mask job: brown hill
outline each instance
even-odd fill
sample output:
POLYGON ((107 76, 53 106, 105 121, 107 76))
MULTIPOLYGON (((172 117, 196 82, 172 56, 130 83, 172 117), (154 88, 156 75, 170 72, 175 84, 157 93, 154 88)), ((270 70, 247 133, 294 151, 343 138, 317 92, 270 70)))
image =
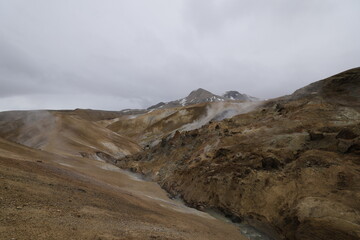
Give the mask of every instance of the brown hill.
POLYGON ((0 136, 14 142, 22 144, 26 146, 55 153, 62 155, 81 156, 94 159, 107 160, 111 158, 117 158, 140 151, 140 147, 133 141, 103 127, 93 122, 85 120, 83 118, 60 111, 59 112, 53 111, 22 111, 17 112, 6 112, 0 113, 0 136))
POLYGON ((224 235, 232 239, 245 239, 234 227, 217 220, 205 214, 186 207, 179 203, 169 199, 164 191, 155 183, 140 181, 109 164, 90 159, 71 157, 66 157, 34 149, 0 138, 0 239, 125 239, 223 239, 224 235))
POLYGON ((220 211, 235 222, 241 222, 240 230, 245 231, 244 225, 251 225, 270 239, 360 239, 360 233, 360 83, 360 68, 355 68, 317 82, 296 91, 292 95, 257 103, 229 102, 199 103, 195 105, 149 111, 143 110, 126 110, 118 112, 79 109, 72 111, 32 111, 0 113, 0 207, 0 238, 62 239, 66 238, 85 239, 190 239, 243 239, 235 227, 218 221, 206 214, 187 208, 178 202, 170 200, 156 184, 143 181, 117 168, 109 163, 141 173, 155 180, 174 197, 181 197, 187 204, 208 212, 220 211))
POLYGON ((311 84, 294 92, 291 96, 292 99, 300 98, 305 97, 316 96, 321 97, 328 102, 340 105, 349 105, 352 107, 360 107, 360 68, 354 68, 317 82, 311 84))
POLYGON ((120 117, 126 114, 122 111, 104 111, 100 110, 84 109, 77 109, 73 110, 64 110, 50 111, 52 112, 56 112, 61 113, 64 115, 76 116, 89 121, 96 121, 113 119, 119 117, 120 117))
POLYGON ((181 133, 162 139, 160 144, 142 153, 118 161, 118 166, 131 169, 151 177, 174 196, 180 196, 189 204, 201 209, 218 209, 237 221, 242 220, 256 226, 270 235, 278 238, 291 239, 360 239, 360 117, 359 104, 360 68, 356 68, 312 84, 295 92, 293 95, 268 101, 251 112, 242 114, 220 122, 212 122, 199 129, 181 133))
POLYGON ((260 104, 260 102, 208 102, 182 107, 170 108, 155 110, 139 115, 135 115, 119 118, 115 121, 111 121, 107 128, 120 134, 130 138, 137 142, 143 146, 153 146, 160 142, 162 138, 174 135, 176 131, 184 131, 199 128, 204 125, 213 120, 221 120, 241 113, 248 112, 260 104))

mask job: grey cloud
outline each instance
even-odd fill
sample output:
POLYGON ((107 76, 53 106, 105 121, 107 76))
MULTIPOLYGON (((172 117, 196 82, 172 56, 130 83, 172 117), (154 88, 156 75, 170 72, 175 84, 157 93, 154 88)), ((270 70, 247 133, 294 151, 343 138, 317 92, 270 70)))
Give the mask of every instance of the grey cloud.
POLYGON ((360 4, 359 0, 324 1, 296 0, 292 1, 278 0, 243 1, 231 0, 224 1, 210 0, 172 0, 139 1, 91 0, 72 1, 40 0, 32 1, 18 0, 8 1, 0 0, 0 110, 27 108, 73 108, 78 107, 112 109, 117 110, 129 107, 146 107, 161 101, 168 101, 185 96, 192 90, 201 87, 216 93, 221 93, 228 90, 235 90, 263 98, 268 98, 291 93, 299 87, 349 68, 358 66, 360 57, 359 33, 360 21, 360 4))

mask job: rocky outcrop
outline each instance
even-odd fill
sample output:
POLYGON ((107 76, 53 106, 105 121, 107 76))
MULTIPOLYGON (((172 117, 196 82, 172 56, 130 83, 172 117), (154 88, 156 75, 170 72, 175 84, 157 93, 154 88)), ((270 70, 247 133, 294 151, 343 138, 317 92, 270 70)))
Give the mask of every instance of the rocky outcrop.
POLYGON ((360 76, 360 68, 354 68, 317 82, 311 84, 294 92, 291 96, 292 99, 314 96, 315 97, 321 97, 325 98, 327 102, 329 102, 340 105, 349 105, 356 108, 360 108, 360 86, 359 82, 360 76))
POLYGON ((259 99, 248 95, 246 94, 242 94, 237 91, 226 91, 222 96, 223 98, 231 100, 249 101, 258 101, 259 99))

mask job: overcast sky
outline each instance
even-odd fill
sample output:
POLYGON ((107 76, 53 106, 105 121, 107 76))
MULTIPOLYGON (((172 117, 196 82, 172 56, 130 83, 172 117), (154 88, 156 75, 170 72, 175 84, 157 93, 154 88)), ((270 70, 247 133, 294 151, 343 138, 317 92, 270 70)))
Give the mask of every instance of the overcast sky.
POLYGON ((190 91, 201 87, 217 94, 232 90, 262 98, 278 97, 289 93, 312 82, 360 65, 360 0, 180 0, 0 0, 0 111, 15 109, 61 109, 86 108, 116 110, 147 107, 160 101, 170 101, 186 96, 190 91))

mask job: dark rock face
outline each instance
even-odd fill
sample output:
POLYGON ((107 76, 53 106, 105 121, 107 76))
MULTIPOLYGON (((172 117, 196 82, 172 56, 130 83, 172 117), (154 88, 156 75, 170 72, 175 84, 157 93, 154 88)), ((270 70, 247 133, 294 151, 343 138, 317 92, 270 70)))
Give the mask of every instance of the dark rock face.
POLYGON ((336 138, 341 139, 353 139, 359 136, 352 131, 348 129, 343 129, 337 134, 336 138))
POLYGON ((276 159, 269 157, 267 158, 262 159, 262 168, 265 170, 269 170, 278 169, 280 166, 280 162, 276 159))
POLYGON ((108 163, 116 164, 117 163, 117 159, 110 155, 106 153, 102 152, 96 152, 96 156, 108 163))
POLYGON ((248 101, 259 101, 259 99, 255 97, 250 96, 246 94, 242 94, 237 91, 228 91, 222 95, 222 97, 229 100, 233 100, 248 101))
POLYGON ((311 84, 294 92, 291 96, 292 99, 307 97, 313 97, 320 96, 326 98, 327 101, 335 104, 339 104, 344 106, 349 105, 358 109, 360 108, 360 86, 359 82, 360 76, 360 67, 351 69, 328 78, 311 84))
POLYGON ((310 140, 314 141, 323 139, 324 137, 324 135, 320 132, 309 132, 309 134, 310 140))
POLYGON ((226 157, 231 151, 227 149, 223 148, 221 148, 217 150, 214 156, 214 158, 226 157))
POLYGON ((359 155, 360 155, 360 140, 358 140, 348 148, 347 152, 352 153, 359 155))
POLYGON ((117 163, 117 159, 110 155, 106 153, 102 152, 97 152, 94 154, 93 154, 86 152, 79 152, 80 155, 85 158, 94 159, 99 159, 103 160, 108 163, 115 164, 117 163))
POLYGON ((240 100, 247 101, 251 100, 250 97, 245 94, 242 94, 236 91, 229 91, 222 95, 222 96, 227 99, 236 100, 240 100))
POLYGON ((360 140, 350 140, 340 139, 338 143, 338 151, 342 153, 354 153, 359 155, 360 153, 360 140))
POLYGON ((166 104, 163 102, 161 102, 157 104, 149 107, 149 108, 146 109, 148 110, 157 109, 161 108, 166 104))
POLYGON ((204 100, 210 99, 214 97, 216 97, 220 99, 220 96, 218 96, 204 89, 200 88, 198 89, 193 91, 185 98, 190 102, 199 103, 204 100))

